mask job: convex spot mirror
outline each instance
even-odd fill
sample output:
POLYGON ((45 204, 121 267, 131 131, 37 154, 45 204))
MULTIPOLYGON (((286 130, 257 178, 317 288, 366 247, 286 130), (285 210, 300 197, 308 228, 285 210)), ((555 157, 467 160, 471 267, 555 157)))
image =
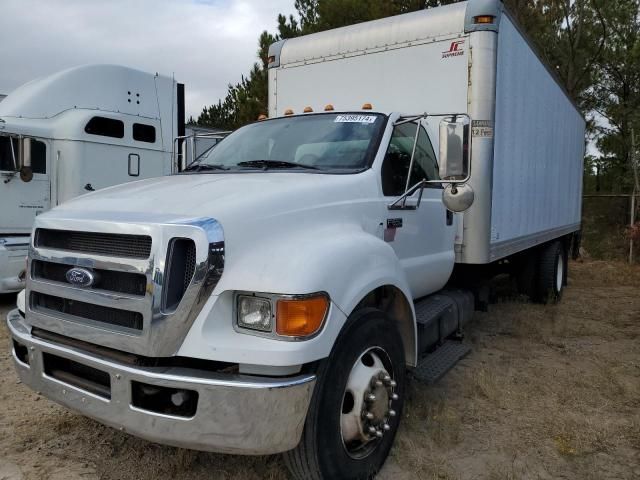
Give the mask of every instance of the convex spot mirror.
POLYGON ((475 195, 473 189, 467 184, 462 184, 458 185, 450 184, 444 188, 442 195, 442 199, 445 206, 450 211, 458 213, 465 211, 472 205, 475 195))
POLYGON ((440 123, 439 128, 439 175, 442 180, 458 180, 462 182, 466 181, 469 175, 470 149, 470 120, 468 116, 464 115, 453 115, 444 118, 440 123))

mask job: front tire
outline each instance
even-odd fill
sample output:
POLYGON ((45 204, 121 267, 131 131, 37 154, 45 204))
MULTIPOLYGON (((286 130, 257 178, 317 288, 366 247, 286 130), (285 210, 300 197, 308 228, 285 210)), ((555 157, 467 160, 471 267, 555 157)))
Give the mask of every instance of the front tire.
POLYGON ((317 370, 317 381, 300 443, 295 449, 285 454, 285 461, 294 478, 301 480, 318 480, 333 479, 358 480, 372 478, 382 466, 392 446, 402 413, 405 390, 405 360, 403 344, 395 324, 380 310, 369 308, 353 313, 336 341, 329 357, 321 362, 317 370))

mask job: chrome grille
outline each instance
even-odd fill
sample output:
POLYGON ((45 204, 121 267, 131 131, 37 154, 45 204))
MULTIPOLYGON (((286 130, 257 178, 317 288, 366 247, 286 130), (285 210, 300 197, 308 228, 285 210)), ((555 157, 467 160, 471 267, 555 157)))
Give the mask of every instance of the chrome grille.
POLYGON ((71 219, 51 212, 36 219, 33 243, 29 251, 26 320, 32 327, 92 344, 149 357, 170 356, 175 355, 193 322, 216 286, 224 268, 224 236, 221 225, 214 219, 204 218, 185 219, 163 214, 137 214, 129 216, 119 214, 111 221, 105 219, 95 220, 88 211, 85 218, 75 212, 71 219), (86 286, 73 285, 66 281, 66 272, 75 266, 95 273, 93 284, 86 286), (175 245, 179 246, 175 263, 170 253, 175 245), (171 278, 175 280, 174 296, 167 296, 174 282, 171 278), (165 308, 168 297, 171 301, 170 308, 165 308), (109 254, 102 253, 108 248, 109 254))
POLYGON ((87 320, 119 327, 123 327, 134 330, 142 330, 143 326, 143 317, 141 313, 137 312, 102 306, 61 297, 35 292, 31 292, 31 306, 36 310, 56 312, 87 320))
POLYGON ((119 257, 145 259, 150 257, 152 241, 151 236, 75 231, 38 228, 35 235, 35 246, 53 249, 119 257))
MULTIPOLYGON (((97 281, 92 285, 92 289, 97 289, 140 296, 144 296, 146 291, 147 277, 143 274, 101 269, 91 269, 96 275, 97 281)), ((66 276, 67 271, 76 265, 70 265, 37 260, 32 261, 32 274, 34 279, 58 282, 67 285, 68 283, 66 276)))

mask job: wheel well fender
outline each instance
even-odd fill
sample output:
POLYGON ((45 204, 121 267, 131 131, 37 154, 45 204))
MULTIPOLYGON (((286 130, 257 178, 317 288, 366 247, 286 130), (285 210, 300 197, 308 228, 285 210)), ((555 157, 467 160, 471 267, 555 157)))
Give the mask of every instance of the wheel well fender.
POLYGON ((398 287, 394 285, 386 284, 373 289, 364 296, 353 309, 354 312, 364 308, 372 307, 383 311, 390 319, 396 323, 404 345, 406 363, 411 366, 415 366, 417 362, 417 335, 413 303, 409 301, 407 295, 398 287))

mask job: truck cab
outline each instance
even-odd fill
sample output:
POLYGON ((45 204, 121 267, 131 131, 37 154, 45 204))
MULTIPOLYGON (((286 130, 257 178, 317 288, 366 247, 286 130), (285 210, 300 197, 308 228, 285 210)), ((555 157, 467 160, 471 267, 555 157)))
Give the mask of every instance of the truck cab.
POLYGON ((173 169, 172 158, 173 138, 178 135, 179 125, 185 123, 177 115, 178 93, 184 89, 172 79, 114 65, 87 65, 66 70, 26 84, 8 95, 0 105, 0 202, 4 206, 0 215, 0 292, 11 292, 24 288, 24 261, 34 218, 55 206, 79 195, 112 185, 171 173, 173 169))

